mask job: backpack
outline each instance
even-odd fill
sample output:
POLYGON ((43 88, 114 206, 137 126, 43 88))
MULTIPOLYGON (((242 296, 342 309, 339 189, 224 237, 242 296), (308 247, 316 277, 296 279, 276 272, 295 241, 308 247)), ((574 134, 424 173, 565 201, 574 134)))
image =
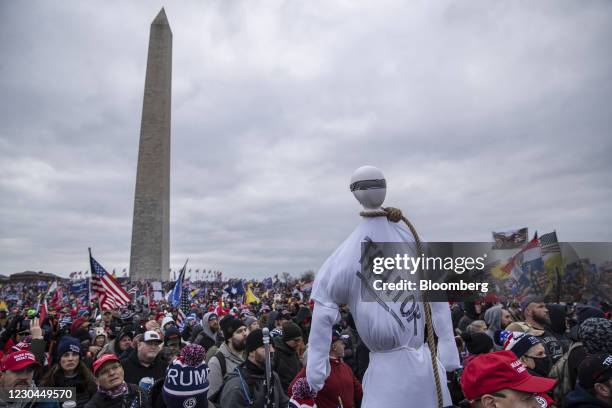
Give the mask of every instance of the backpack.
POLYGON ((574 384, 571 383, 569 368, 569 354, 575 349, 583 345, 581 342, 574 342, 567 352, 554 364, 549 373, 548 377, 557 379, 557 382, 553 390, 553 397, 560 407, 564 399, 565 395, 574 389, 574 384))
POLYGON ((226 374, 227 368, 226 364, 226 360, 224 354, 219 350, 214 356, 219 360, 221 371, 222 377, 224 378, 226 374))

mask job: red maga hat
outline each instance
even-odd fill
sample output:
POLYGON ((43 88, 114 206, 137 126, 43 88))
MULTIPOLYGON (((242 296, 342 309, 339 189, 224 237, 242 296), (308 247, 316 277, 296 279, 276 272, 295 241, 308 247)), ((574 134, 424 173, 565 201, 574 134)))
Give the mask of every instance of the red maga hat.
POLYGON ((505 389, 509 389, 532 393, 541 393, 546 392, 553 388, 556 382, 554 379, 533 376, 529 374, 526 367, 518 360, 513 352, 509 351, 499 351, 491 353, 479 355, 472 360, 466 367, 461 377, 461 387, 466 398, 470 400, 473 400, 485 394, 490 394, 505 389))
POLYGON ((101 366, 108 362, 115 361, 119 362, 120 361, 118 357, 116 355, 112 354, 105 354, 99 358, 94 362, 92 366, 92 370, 95 377, 97 374, 97 372, 101 366))
POLYGON ((31 365, 38 367, 41 365, 36 361, 34 354, 25 350, 14 352, 9 354, 6 359, 3 363, 1 367, 1 371, 13 371, 13 372, 22 370, 31 365))

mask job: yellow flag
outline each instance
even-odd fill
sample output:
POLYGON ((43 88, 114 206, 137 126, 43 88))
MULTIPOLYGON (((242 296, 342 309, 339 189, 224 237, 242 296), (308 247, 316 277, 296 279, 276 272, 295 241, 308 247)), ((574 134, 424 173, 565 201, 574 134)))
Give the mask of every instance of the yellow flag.
POLYGON ((253 302, 258 303, 260 303, 260 299, 254 295, 250 287, 249 287, 246 292, 246 303, 249 304, 253 302))

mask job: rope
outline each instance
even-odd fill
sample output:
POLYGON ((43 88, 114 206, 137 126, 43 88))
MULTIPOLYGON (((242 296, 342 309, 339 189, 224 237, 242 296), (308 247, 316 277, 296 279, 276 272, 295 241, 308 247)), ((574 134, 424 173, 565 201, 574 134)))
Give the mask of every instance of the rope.
MULTIPOLYGON (((426 292, 423 292, 423 301, 426 329, 426 338, 431 358, 436 388, 438 408, 443 408, 443 400, 440 376, 437 364, 437 349, 435 343, 434 332, 430 305, 426 298, 426 292)), ((386 207, 381 210, 373 211, 363 211, 359 213, 363 217, 387 217, 389 221, 396 223, 403 220, 410 230, 415 240, 417 248, 418 254, 422 254, 423 250, 421 241, 415 228, 411 222, 403 215, 400 209, 390 207, 386 207)))

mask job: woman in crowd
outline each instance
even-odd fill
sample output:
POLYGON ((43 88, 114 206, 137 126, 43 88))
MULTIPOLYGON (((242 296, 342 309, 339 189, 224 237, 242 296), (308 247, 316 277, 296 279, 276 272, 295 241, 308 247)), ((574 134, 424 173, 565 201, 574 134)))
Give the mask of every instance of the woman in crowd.
POLYGON ((41 386, 46 387, 76 387, 76 402, 78 408, 84 407, 89 400, 96 393, 96 385, 92 374, 80 357, 80 341, 74 337, 66 336, 61 339, 57 349, 59 361, 57 364, 53 365, 41 380, 41 386))

